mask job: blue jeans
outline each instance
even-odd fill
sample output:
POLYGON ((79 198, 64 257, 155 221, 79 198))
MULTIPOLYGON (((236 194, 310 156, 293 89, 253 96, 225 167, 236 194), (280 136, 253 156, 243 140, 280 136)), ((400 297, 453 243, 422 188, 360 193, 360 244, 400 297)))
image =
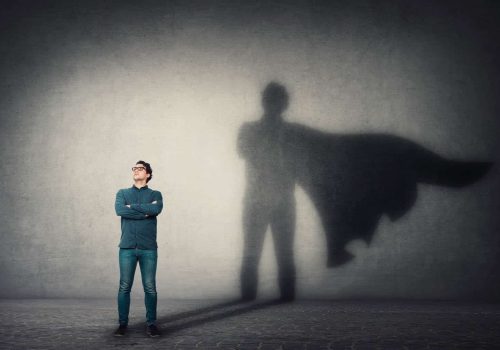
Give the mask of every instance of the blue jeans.
POLYGON ((145 295, 146 317, 148 325, 155 324, 156 320, 157 298, 155 275, 156 275, 157 259, 157 250, 145 250, 136 248, 126 249, 121 248, 119 252, 120 280, 118 295, 118 303, 119 325, 128 325, 128 320, 130 305, 130 293, 134 278, 136 267, 138 261, 140 267, 143 286, 145 295))

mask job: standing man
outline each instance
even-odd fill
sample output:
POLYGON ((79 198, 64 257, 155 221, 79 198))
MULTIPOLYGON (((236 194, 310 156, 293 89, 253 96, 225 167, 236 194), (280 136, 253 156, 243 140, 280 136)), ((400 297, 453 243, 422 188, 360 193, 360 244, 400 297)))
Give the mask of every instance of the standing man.
POLYGON ((145 301, 147 325, 146 332, 150 337, 157 337, 161 334, 156 325, 157 295, 155 278, 157 263, 157 216, 161 213, 163 206, 161 192, 150 189, 147 184, 152 178, 152 169, 149 163, 140 160, 132 169, 134 184, 131 188, 119 190, 116 196, 115 206, 116 214, 121 217, 121 237, 119 254, 120 280, 118 295, 119 328, 115 331, 114 336, 124 336, 127 330, 130 302, 130 294, 137 264, 139 263, 145 296, 145 301))
POLYGON ((271 229, 278 266, 278 282, 282 301, 292 301, 295 297, 295 268, 293 254, 293 247, 295 228, 295 215, 294 182, 293 173, 284 155, 283 148, 283 136, 286 125, 282 114, 288 106, 288 94, 284 86, 276 82, 272 82, 267 85, 262 94, 262 104, 264 111, 262 118, 257 121, 246 123, 240 129, 238 140, 238 154, 246 160, 246 189, 243 204, 243 224, 244 240, 243 259, 241 269, 241 295, 243 300, 252 300, 256 298, 258 278, 258 266, 262 251, 265 233, 269 225, 271 229))

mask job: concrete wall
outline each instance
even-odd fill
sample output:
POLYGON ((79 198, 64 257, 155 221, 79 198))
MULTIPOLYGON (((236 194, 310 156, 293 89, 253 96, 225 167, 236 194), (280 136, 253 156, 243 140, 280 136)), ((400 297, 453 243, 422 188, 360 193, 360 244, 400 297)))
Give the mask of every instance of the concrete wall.
MULTIPOLYGON (((154 1, 131 4, 108 2, 12 2, 2 9, 0 106, 1 110, 1 256, 0 261, 1 297, 115 297, 118 283, 117 245, 120 237, 119 219, 113 211, 116 189, 132 186, 130 168, 140 158, 152 163, 155 175, 149 186, 162 191, 166 205, 159 219, 158 293, 160 297, 213 298, 237 296, 242 244, 241 216, 244 185, 244 162, 236 155, 236 136, 241 123, 260 118, 260 91, 270 79, 282 82, 292 95, 286 119, 321 130, 338 133, 383 132, 408 138, 446 157, 499 162, 499 56, 497 26, 500 8, 493 2, 446 2, 296 1, 262 2, 205 1, 175 2, 154 1)), ((395 223, 383 217, 370 247, 356 241, 348 247, 358 258, 341 268, 327 270, 325 241, 318 215, 306 194, 297 187, 297 229, 295 247, 299 296, 329 298, 356 297, 413 298, 499 298, 499 167, 495 167, 482 181, 461 190, 421 185, 414 209, 395 223)), ((276 293, 276 269, 271 238, 267 236, 261 264, 260 291, 263 295, 276 293)), ((137 274, 134 294, 139 297, 142 292, 137 274)))

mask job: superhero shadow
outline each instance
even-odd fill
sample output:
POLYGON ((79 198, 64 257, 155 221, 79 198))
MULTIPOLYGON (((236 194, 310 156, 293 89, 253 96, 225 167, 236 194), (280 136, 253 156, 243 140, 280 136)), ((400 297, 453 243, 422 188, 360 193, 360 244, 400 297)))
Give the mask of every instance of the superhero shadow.
POLYGON ((283 115, 290 101, 285 87, 277 82, 270 82, 262 92, 263 115, 260 120, 244 123, 240 128, 237 145, 238 154, 246 161, 246 188, 243 200, 243 220, 244 248, 241 272, 241 293, 243 299, 252 300, 257 296, 258 266, 267 227, 271 227, 278 266, 278 279, 282 300, 293 300, 295 296, 295 279, 296 271, 293 256, 293 244, 295 229, 295 208, 294 189, 296 184, 302 187, 310 198, 319 214, 326 237, 328 255, 327 267, 341 266, 355 257, 344 248, 350 242, 359 238, 370 244, 381 216, 386 215, 393 221, 400 218, 411 209, 417 199, 417 187, 419 183, 459 188, 469 185, 483 177, 492 166, 491 162, 467 161, 447 159, 407 139, 387 134, 336 134, 319 131, 300 124, 285 122, 283 115))

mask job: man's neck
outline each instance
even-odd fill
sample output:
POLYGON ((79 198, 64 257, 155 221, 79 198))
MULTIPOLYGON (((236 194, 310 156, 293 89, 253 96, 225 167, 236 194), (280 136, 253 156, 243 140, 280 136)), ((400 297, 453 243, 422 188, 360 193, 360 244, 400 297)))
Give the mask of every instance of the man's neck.
POLYGON ((147 186, 147 182, 145 181, 135 181, 134 184, 135 187, 139 189, 143 187, 147 186))

